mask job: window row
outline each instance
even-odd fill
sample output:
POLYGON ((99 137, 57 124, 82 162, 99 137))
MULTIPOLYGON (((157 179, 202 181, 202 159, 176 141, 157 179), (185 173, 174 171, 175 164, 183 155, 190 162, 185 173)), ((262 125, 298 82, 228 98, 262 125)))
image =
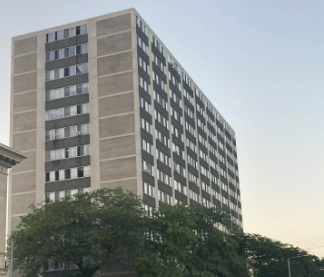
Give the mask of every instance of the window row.
POLYGON ((171 74, 171 72, 169 72, 169 79, 172 84, 176 86, 179 91, 180 89, 180 82, 176 77, 171 74))
POLYGON ((138 78, 139 86, 145 91, 149 94, 150 94, 150 87, 148 83, 139 75, 138 78))
POLYGON ((158 93, 154 90, 154 100, 161 105, 163 109, 167 110, 167 101, 158 93))
POLYGON ((180 69, 179 70, 179 66, 175 61, 172 56, 168 55, 168 61, 177 72, 179 73, 180 69))
POLYGON ((76 125, 52 130, 46 131, 46 141, 48 141, 60 139, 77 136, 78 135, 82 135, 89 134, 89 124, 84 124, 80 125, 76 125))
POLYGON ((175 120, 176 120, 181 124, 183 124, 183 120, 182 115, 171 107, 171 116, 173 116, 175 120))
POLYGON ((82 64, 74 65, 67 67, 53 70, 47 71, 46 72, 46 81, 54 80, 67 77, 73 76, 81 74, 88 73, 88 63, 84 63, 82 64))
POLYGON ((139 37, 141 36, 137 36, 137 43, 140 48, 144 51, 144 53, 148 54, 148 45, 146 45, 146 43, 139 37))
POLYGON ((141 56, 138 55, 138 63, 139 65, 144 71, 145 72, 148 74, 149 74, 149 65, 143 60, 141 56))
POLYGON ((188 93, 184 88, 183 90, 183 94, 186 99, 193 105, 194 105, 193 97, 192 97, 190 93, 188 93))
POLYGON ((142 150, 146 151, 147 153, 152 154, 152 149, 151 151, 152 146, 149 142, 142 138, 141 140, 141 144, 142 150))
POLYGON ((80 167, 67 169, 55 171, 46 172, 45 175, 45 181, 48 182, 62 181, 65 180, 76 179, 90 176, 90 166, 83 166, 85 167, 80 167))
POLYGON ((65 29, 54 32, 48 33, 46 35, 46 42, 50 42, 60 40, 67 38, 76 36, 84 34, 88 33, 87 32, 87 26, 85 23, 84 25, 80 25, 75 27, 65 29))
POLYGON ((89 189, 91 188, 79 188, 81 189, 76 189, 61 191, 52 192, 48 193, 45 194, 45 199, 46 203, 51 202, 49 201, 54 202, 58 201, 62 198, 66 197, 70 197, 76 194, 80 194, 92 191, 89 189))
POLYGON ((89 113, 89 103, 85 103, 83 104, 75 105, 67 107, 64 107, 56 109, 46 111, 46 121, 48 121, 63 118, 77 115, 89 113))
POLYGON ((183 135, 181 131, 173 125, 171 126, 172 128, 172 134, 177 138, 182 141, 183 141, 183 135))
POLYGON ((179 182, 175 180, 174 181, 174 189, 186 195, 187 194, 187 190, 186 186, 179 182))
POLYGON ((189 155, 187 155, 187 160, 188 164, 195 168, 196 170, 197 168, 197 161, 189 155))
POLYGON ((160 201, 164 203, 172 205, 171 204, 171 196, 168 194, 159 190, 158 189, 159 201, 160 201))
POLYGON ((165 66, 159 58, 153 53, 152 54, 152 59, 153 63, 155 63, 158 68, 165 74, 165 66))
POLYGON ((158 49, 160 53, 164 56, 164 49, 160 42, 152 35, 151 37, 151 41, 154 46, 158 49))
MULTIPOLYGON (((78 267, 74 263, 70 262, 65 262, 49 261, 45 266, 45 271, 51 271, 66 270, 77 269, 78 267)), ((52 198, 56 199, 54 194, 52 198)), ((54 202, 56 200, 50 200, 54 202)), ((47 202, 51 201, 49 200, 49 198, 47 202)), ((48 197, 50 197, 49 195, 48 197)))
POLYGON ((179 98, 177 94, 175 94, 170 88, 170 99, 174 99, 173 100, 180 108, 182 107, 182 103, 181 98, 179 98))
POLYGON ((157 170, 157 176, 158 180, 159 180, 164 183, 170 186, 171 185, 170 181, 171 177, 167 174, 164 172, 160 170, 157 170))
POLYGON ((88 83, 82 83, 84 84, 72 85, 74 86, 65 87, 57 89, 46 91, 46 101, 48 101, 72 96, 89 92, 88 87, 88 83))
POLYGON ((189 77, 183 72, 182 74, 183 80, 191 89, 191 81, 189 77))
POLYGON ((195 118, 194 113, 191 109, 186 106, 188 105, 185 105, 184 109, 186 114, 190 117, 189 118, 193 119, 194 121, 195 118))
POLYGON ((89 155, 90 153, 90 149, 89 145, 83 145, 79 146, 75 146, 67 148, 61 149, 52 150, 48 151, 45 152, 45 160, 46 162, 50 161, 66 159, 72 158, 89 155))
POLYGON ((140 124, 141 128, 145 130, 147 132, 151 134, 151 124, 143 118, 141 116, 140 119, 140 124))
POLYGON ((157 139, 158 140, 167 147, 169 147, 169 138, 167 137, 159 131, 157 130, 155 130, 155 136, 157 139))
POLYGON ((87 43, 82 44, 73 46, 72 46, 65 48, 46 52, 46 62, 52 61, 69 57, 81 54, 84 54, 88 52, 87 49, 87 43))
POLYGON ((155 119, 166 128, 168 128, 168 119, 167 119, 160 113, 154 109, 155 119))
POLYGON ((157 159, 163 163, 168 166, 170 166, 170 157, 165 154, 161 151, 157 149, 156 150, 156 155, 157 159))
POLYGON ((151 113, 151 106, 144 98, 140 96, 140 107, 144 109, 146 112, 151 113))
POLYGON ((139 18, 140 17, 136 16, 136 22, 137 26, 141 29, 144 34, 145 32, 146 37, 147 35, 147 28, 144 24, 139 18))
POLYGON ((145 182, 143 182, 143 193, 144 193, 153 197, 154 196, 153 191, 154 193, 154 186, 151 185, 145 182))
POLYGON ((162 90, 166 92, 166 84, 159 75, 157 75, 153 70, 153 79, 159 87, 161 87, 162 90))

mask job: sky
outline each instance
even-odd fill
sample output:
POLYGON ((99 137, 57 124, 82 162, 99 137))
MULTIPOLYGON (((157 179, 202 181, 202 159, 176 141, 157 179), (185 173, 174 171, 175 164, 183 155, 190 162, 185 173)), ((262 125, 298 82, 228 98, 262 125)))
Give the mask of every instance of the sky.
POLYGON ((324 143, 324 32, 324 0, 273 0, 269 1, 251 0, 197 0, 145 0, 129 1, 93 0, 89 1, 59 0, 54 1, 34 0, 0 0, 0 49, 1 53, 0 82, 2 86, 0 91, 1 113, 0 143, 9 144, 11 37, 79 20, 134 7, 145 20, 236 132, 240 178, 244 232, 255 233, 298 246, 320 257, 324 257, 324 248, 312 249, 324 245, 324 172, 323 167, 324 143))

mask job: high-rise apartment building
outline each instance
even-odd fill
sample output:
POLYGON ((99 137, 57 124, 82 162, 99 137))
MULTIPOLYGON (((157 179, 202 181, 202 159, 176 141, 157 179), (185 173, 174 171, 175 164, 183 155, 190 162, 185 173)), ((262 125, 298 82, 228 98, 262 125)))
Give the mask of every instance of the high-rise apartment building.
POLYGON ((11 146, 27 154, 30 158, 13 168, 10 175, 9 232, 19 223, 19 216, 27 214, 30 203, 38 203, 48 199, 55 201, 63 196, 95 189, 121 187, 142 196, 147 203, 145 207, 148 211, 165 203, 174 204, 179 202, 193 205, 218 206, 230 212, 242 228, 242 218, 235 132, 207 98, 158 37, 134 9, 130 9, 15 37, 12 41, 11 146))

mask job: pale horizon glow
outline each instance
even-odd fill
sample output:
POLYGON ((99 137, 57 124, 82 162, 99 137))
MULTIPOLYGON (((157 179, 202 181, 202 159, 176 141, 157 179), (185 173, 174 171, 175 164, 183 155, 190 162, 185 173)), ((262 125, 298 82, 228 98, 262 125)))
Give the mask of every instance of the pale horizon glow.
POLYGON ((58 0, 54 2, 37 0, 29 1, 14 0, 0 2, 0 26, 2 65, 0 69, 2 117, 0 133, 0 142, 9 145, 10 84, 11 60, 11 37, 113 12, 134 7, 146 21, 192 78, 234 129, 236 133, 242 197, 243 224, 245 232, 255 233, 298 246, 320 257, 324 257, 324 247, 316 248, 324 245, 323 218, 324 171, 323 167, 324 145, 324 93, 324 38, 322 28, 324 24, 324 2, 319 0, 310 1, 302 0, 271 1, 241 0, 226 1, 216 0, 193 1, 189 0, 170 1, 138 0, 109 1, 97 0, 88 1, 80 0, 58 0))

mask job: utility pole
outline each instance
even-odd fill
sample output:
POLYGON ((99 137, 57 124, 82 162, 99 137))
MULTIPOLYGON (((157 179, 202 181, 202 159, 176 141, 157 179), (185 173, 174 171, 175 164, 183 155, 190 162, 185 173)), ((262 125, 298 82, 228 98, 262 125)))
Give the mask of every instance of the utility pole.
POLYGON ((309 255, 301 255, 299 256, 293 257, 289 257, 288 260, 288 269, 289 277, 291 277, 290 261, 290 259, 293 259, 302 257, 311 256, 309 255))

